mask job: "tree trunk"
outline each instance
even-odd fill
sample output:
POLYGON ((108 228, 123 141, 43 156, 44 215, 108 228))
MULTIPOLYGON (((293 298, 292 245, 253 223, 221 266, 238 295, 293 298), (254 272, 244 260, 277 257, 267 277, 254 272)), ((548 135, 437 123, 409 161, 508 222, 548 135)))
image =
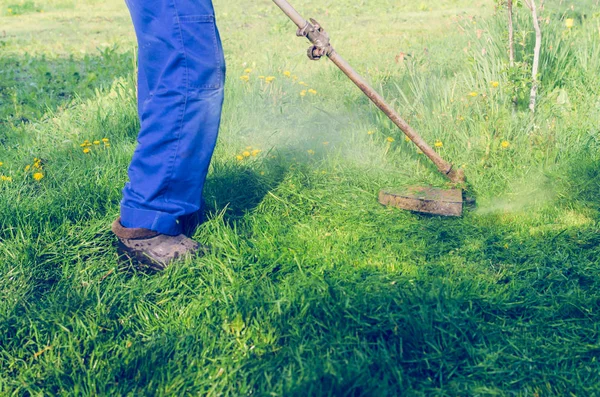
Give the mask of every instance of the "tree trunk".
POLYGON ((514 67, 514 61, 515 57, 514 50, 514 38, 513 15, 513 0, 508 0, 508 22, 509 44, 509 61, 510 67, 514 67))
POLYGON ((539 62, 541 47, 541 41, 542 37, 538 19, 537 11, 536 7, 535 0, 530 0, 530 7, 532 14, 533 22, 536 35, 536 39, 535 44, 533 65, 532 70, 532 85, 530 97, 530 101, 529 108, 532 113, 535 113, 536 100, 538 88, 538 78, 537 78, 539 66, 539 62))

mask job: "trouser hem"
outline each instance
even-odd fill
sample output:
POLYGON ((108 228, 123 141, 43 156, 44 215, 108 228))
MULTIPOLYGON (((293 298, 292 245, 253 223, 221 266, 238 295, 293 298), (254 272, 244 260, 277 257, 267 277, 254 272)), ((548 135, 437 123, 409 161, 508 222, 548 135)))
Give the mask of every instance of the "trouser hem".
POLYGON ((131 208, 125 206, 121 206, 121 224, 127 228, 142 228, 151 230, 163 234, 174 236, 178 235, 182 233, 182 229, 177 217, 171 214, 158 211, 148 210, 143 209, 131 208))

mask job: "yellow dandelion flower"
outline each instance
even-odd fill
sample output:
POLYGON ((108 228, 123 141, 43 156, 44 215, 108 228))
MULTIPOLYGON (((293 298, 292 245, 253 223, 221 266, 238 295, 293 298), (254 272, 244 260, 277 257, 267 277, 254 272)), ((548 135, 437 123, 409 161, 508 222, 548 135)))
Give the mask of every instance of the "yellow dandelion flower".
POLYGON ((306 96, 307 92, 306 90, 302 90, 300 93, 301 98, 302 97, 306 96))
POLYGON ((250 68, 246 68, 244 71, 245 74, 249 74, 252 73, 253 70, 250 68))
POLYGON ((374 131, 372 130, 370 130, 366 133, 369 135, 373 135, 374 133, 374 131))
POLYGON ((84 148, 83 151, 84 154, 89 154, 91 151, 92 150, 88 148, 84 148))
POLYGON ((248 151, 245 151, 242 153, 243 157, 250 157, 251 155, 252 154, 248 151))
POLYGON ((265 76, 263 75, 261 75, 257 77, 260 79, 263 80, 265 79, 265 76))
POLYGON ((285 71, 284 70, 283 75, 287 77, 291 77, 291 72, 289 71, 285 71))
POLYGON ((94 141, 93 142, 94 145, 99 145, 100 143, 100 141, 96 140, 94 141))
POLYGON ((308 92, 309 93, 315 95, 317 94, 317 91, 313 89, 309 89, 308 92))
POLYGON ((292 77, 293 81, 294 81, 298 80, 298 76, 294 75, 292 77))
POLYGON ((314 155, 315 153, 315 151, 311 149, 306 151, 308 152, 307 153, 310 155, 314 155))
POLYGON ((406 135, 404 139, 406 142, 410 142, 411 141, 409 137, 407 136, 406 135))
POLYGON ((468 95, 468 96, 473 97, 477 97, 478 95, 478 93, 473 91, 474 92, 470 92, 468 95))
POLYGON ((41 163, 38 161, 34 163, 33 166, 33 167, 37 169, 41 169, 41 163))
POLYGON ((0 175, 0 180, 10 182, 12 181, 12 177, 8 176, 6 176, 2 175, 1 177, 0 175))
POLYGON ((423 154, 423 152, 419 149, 417 149, 417 154, 423 154))
POLYGON ((252 150, 251 154, 254 158, 255 157, 262 151, 258 149, 254 149, 256 150, 252 150))
POLYGON ((327 141, 323 142, 323 145, 329 145, 329 143, 330 142, 327 141))
POLYGON ((110 147, 110 143, 105 143, 104 146, 106 148, 110 147))
POLYGON ((109 141, 109 139, 107 138, 102 138, 101 141, 105 143, 108 143, 109 141))
POLYGON ((497 88, 499 86, 499 82, 497 81, 493 81, 492 80, 491 85, 493 88, 497 88))
POLYGON ((240 79, 244 82, 248 82, 250 78, 249 77, 248 75, 244 75, 240 76, 240 79))
POLYGON ((269 76, 265 78, 265 80, 268 84, 269 83, 273 82, 276 78, 273 76, 269 76))
POLYGON ((308 86, 308 84, 302 81, 297 84, 304 86, 308 86))
POLYGON ((572 18, 567 18, 565 21, 565 26, 569 29, 571 29, 574 25, 574 19, 572 18))
POLYGON ((2 162, 0 162, 0 167, 3 166, 4 163, 2 162))
POLYGON ((27 165, 24 170, 26 171, 24 172, 28 172, 30 170, 31 166, 29 165, 27 165))
POLYGON ((443 143, 439 140, 437 140, 434 144, 434 146, 439 148, 443 147, 443 143))
POLYGON ((395 139, 391 137, 388 137, 386 138, 387 142, 391 143, 395 141, 395 139))
POLYGON ((10 15, 11 14, 13 10, 10 8, 8 8, 7 11, 10 15))
POLYGON ((510 145, 511 144, 507 141, 505 140, 501 142, 501 147, 505 149, 509 147, 510 145))
POLYGON ((238 161, 242 161, 244 158, 245 157, 241 155, 237 155, 236 158, 238 161))
POLYGON ((39 181, 44 178, 44 177, 43 173, 39 172, 37 172, 33 174, 33 178, 37 181, 39 181))

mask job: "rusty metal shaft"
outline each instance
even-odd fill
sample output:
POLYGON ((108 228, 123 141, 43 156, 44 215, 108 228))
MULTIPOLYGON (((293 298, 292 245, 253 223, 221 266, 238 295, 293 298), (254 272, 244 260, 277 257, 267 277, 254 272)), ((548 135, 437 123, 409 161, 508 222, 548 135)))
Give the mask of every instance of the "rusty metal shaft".
POLYGON ((432 147, 428 145, 416 131, 388 104, 382 96, 378 93, 352 68, 348 62, 337 53, 329 43, 329 37, 318 24, 314 20, 308 21, 303 18, 293 7, 288 1, 284 0, 272 0, 299 28, 299 35, 305 36, 314 44, 309 51, 309 57, 312 59, 318 59, 322 55, 327 55, 331 61, 359 87, 379 109, 381 109, 390 119, 436 166, 440 172, 449 178, 453 182, 462 184, 465 180, 463 171, 459 169, 455 169, 452 164, 443 159, 432 147), (323 42, 325 37, 326 43, 323 42), (310 56, 314 53, 314 57, 310 56))

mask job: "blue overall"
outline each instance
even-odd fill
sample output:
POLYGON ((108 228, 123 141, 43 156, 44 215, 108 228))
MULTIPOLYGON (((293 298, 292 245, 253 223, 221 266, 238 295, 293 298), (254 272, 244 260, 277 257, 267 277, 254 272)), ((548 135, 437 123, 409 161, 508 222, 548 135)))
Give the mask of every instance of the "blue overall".
POLYGON ((216 142, 220 122, 225 78, 225 62, 211 0, 126 0, 133 21, 138 43, 138 109, 141 127, 137 140, 138 144, 128 171, 129 181, 124 187, 121 205, 121 222, 124 227, 150 229, 167 235, 176 235, 182 232, 179 220, 183 216, 192 214, 200 209, 203 187, 216 142))

